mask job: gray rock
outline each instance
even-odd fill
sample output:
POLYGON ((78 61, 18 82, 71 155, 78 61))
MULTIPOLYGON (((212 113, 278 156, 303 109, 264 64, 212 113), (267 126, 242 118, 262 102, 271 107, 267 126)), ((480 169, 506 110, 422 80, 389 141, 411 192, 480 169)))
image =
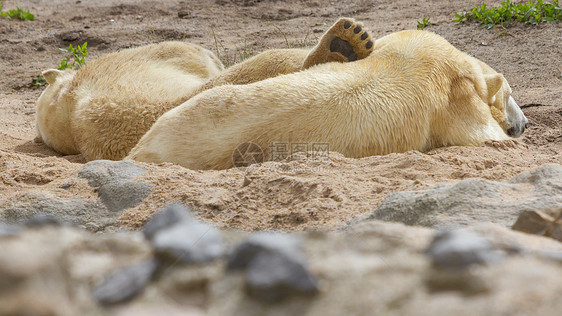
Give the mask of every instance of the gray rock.
POLYGON ((40 213, 35 215, 29 219, 29 220, 24 223, 26 227, 35 227, 47 225, 51 225, 58 226, 63 224, 60 220, 60 219, 56 217, 51 214, 44 214, 40 213))
POLYGON ((519 216, 513 226, 512 229, 528 233, 533 234, 543 235, 549 227, 550 224, 554 222, 554 218, 543 212, 532 210, 524 210, 519 216))
POLYGON ((422 191, 411 191, 397 192, 389 194, 375 211, 352 221, 351 224, 366 220, 375 219, 400 222, 410 225, 416 225, 447 229, 470 225, 481 222, 490 222, 500 224, 507 227, 512 225, 522 211, 529 209, 545 209, 555 207, 562 203, 562 166, 550 164, 523 173, 515 177, 508 183, 492 181, 474 178, 463 180, 455 184, 438 185, 431 189, 422 191))
POLYGON ((562 207, 555 209, 545 209, 541 211, 531 210, 527 210, 521 213, 517 220, 513 225, 512 229, 532 234, 541 235, 555 239, 562 242, 562 207))
POLYGON ((145 225, 144 233, 147 238, 152 241, 156 254, 160 258, 165 260, 180 261, 193 264, 207 262, 219 257, 224 253, 224 246, 220 231, 211 226, 193 219, 187 209, 179 205, 171 205, 153 216, 153 218, 145 225))
POLYGON ((303 263, 299 260, 290 257, 281 252, 261 252, 251 261, 246 271, 248 291, 252 296, 264 301, 273 302, 281 300, 291 295, 314 294, 318 292, 318 283, 316 278, 311 275, 303 263))
POLYGON ((119 212, 139 205, 152 191, 152 187, 147 184, 140 181, 135 181, 131 179, 147 172, 147 169, 140 167, 129 161, 120 161, 99 160, 86 163, 77 176, 87 179, 91 187, 99 187, 98 193, 101 200, 108 209, 113 212, 119 212))
POLYGON ((18 224, 39 224, 39 222, 52 221, 56 221, 60 223, 83 224, 90 222, 99 222, 108 216, 107 208, 102 204, 96 201, 87 200, 80 198, 60 198, 44 193, 40 193, 30 192, 8 201, 4 204, 0 206, 0 221, 5 223, 18 224))
MULTIPOLYGON (((432 229, 378 221, 371 221, 356 226, 345 232, 319 232, 286 236, 280 243, 276 234, 255 234, 248 239, 261 250, 239 265, 243 270, 225 272, 226 257, 207 264, 165 266, 151 277, 152 268, 129 268, 111 281, 102 282, 95 288, 97 297, 106 304, 133 297, 131 301, 113 306, 102 306, 92 293, 92 280, 102 280, 126 266, 151 260, 154 247, 138 232, 125 231, 117 233, 93 234, 76 227, 50 225, 32 229, 24 229, 15 235, 0 239, 0 315, 116 315, 166 312, 161 306, 173 306, 188 314, 190 306, 199 306, 208 315, 330 315, 335 314, 417 315, 421 309, 432 315, 493 315, 498 314, 557 315, 562 308, 562 263, 560 255, 562 244, 556 240, 522 233, 491 223, 470 228, 499 249, 516 244, 526 251, 519 255, 510 255, 495 264, 482 265, 475 263, 463 269, 446 269, 430 266, 430 256, 423 253, 436 231, 432 229), (292 296, 313 293, 303 263, 286 254, 296 251, 298 259, 305 256, 316 276, 322 280, 321 289, 315 297, 292 296), (530 304, 526 297, 535 297, 539 292, 541 304, 530 304), (278 302, 283 296, 291 299, 278 302), (128 310, 132 305, 139 308, 128 310)), ((247 233, 238 231, 223 232, 225 241, 248 241, 247 233)))
POLYGON ((437 268, 454 269, 464 268, 474 264, 486 264, 495 262, 500 260, 504 256, 498 252, 488 240, 473 233, 459 230, 438 232, 425 252, 431 257, 432 265, 437 268))
POLYGON ((154 236, 152 240, 156 254, 160 258, 175 261, 179 260, 185 263, 194 264, 208 262, 220 257, 224 252, 224 247, 220 231, 213 227, 203 223, 183 221, 166 229, 157 232, 154 236))
POLYGON ((77 224, 86 226, 90 231, 105 231, 109 228, 114 228, 118 226, 117 221, 121 211, 138 205, 153 191, 150 185, 130 179, 148 171, 131 162, 117 161, 91 161, 84 166, 77 176, 87 179, 90 185, 98 188, 99 201, 89 200, 82 198, 60 198, 46 192, 29 191, 3 203, 0 207, 0 221, 6 223, 25 223, 29 225, 44 224, 48 222, 52 224, 56 222, 77 224), (36 216, 46 216, 42 219, 38 218, 31 219, 36 216))
POLYGON ((290 257, 295 261, 298 261, 304 264, 305 259, 302 253, 300 239, 290 235, 278 233, 264 232, 258 232, 251 235, 245 242, 241 244, 233 251, 229 255, 227 265, 227 269, 232 270, 246 269, 255 258, 257 256, 262 253, 281 253, 285 256, 290 257))
POLYGON ((173 204, 166 207, 151 217, 151 219, 144 225, 143 232, 147 239, 152 240, 155 234, 159 231, 175 224, 181 221, 192 221, 193 219, 190 213, 190 210, 179 204, 173 204))
POLYGON ((1 223, 0 224, 0 238, 12 236, 14 236, 16 235, 21 231, 22 227, 18 225, 12 225, 1 223))
POLYGON ((98 193, 101 200, 108 209, 113 212, 118 212, 135 207, 141 203, 152 191, 152 187, 142 182, 138 181, 118 179, 107 183, 100 187, 98 193))
POLYGON ((510 181, 510 183, 519 184, 531 184, 542 191, 547 194, 554 194, 559 196, 562 192, 562 165, 556 164, 545 164, 534 169, 526 171, 514 177, 510 181))
POLYGON ((102 304, 112 304, 122 302, 132 298, 141 292, 150 281, 154 275, 158 265, 157 261, 152 260, 147 262, 142 263, 124 268, 113 273, 108 278, 104 280, 93 289, 93 296, 102 304))
POLYGON ((315 277, 310 274, 306 267, 306 263, 301 250, 299 239, 289 235, 270 233, 256 233, 234 250, 228 258, 227 269, 232 270, 246 270, 246 284, 249 294, 258 299, 268 302, 273 302, 281 300, 291 295, 310 295, 318 292, 318 283, 315 277))
POLYGON ((91 187, 99 187, 107 183, 120 179, 132 179, 145 173, 149 170, 138 166, 132 162, 128 161, 97 160, 86 163, 82 169, 78 174, 79 177, 87 179, 91 187))

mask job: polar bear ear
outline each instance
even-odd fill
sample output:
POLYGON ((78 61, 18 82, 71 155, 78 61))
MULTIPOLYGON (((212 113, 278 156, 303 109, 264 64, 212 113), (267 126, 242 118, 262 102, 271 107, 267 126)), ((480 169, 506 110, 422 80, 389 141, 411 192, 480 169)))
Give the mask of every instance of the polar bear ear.
POLYGON ((63 72, 56 69, 49 69, 42 72, 42 76, 46 81, 49 84, 53 84, 56 80, 56 78, 63 72))
POLYGON ((499 91, 503 84, 503 76, 500 74, 495 74, 491 75, 484 75, 484 77, 488 90, 488 97, 490 98, 497 94, 498 90, 499 91))

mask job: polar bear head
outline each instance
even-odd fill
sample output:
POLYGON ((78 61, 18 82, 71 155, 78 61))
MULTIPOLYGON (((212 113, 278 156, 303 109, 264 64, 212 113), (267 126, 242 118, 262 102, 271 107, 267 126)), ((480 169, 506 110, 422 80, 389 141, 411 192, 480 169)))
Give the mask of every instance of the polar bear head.
POLYGON ((482 73, 481 80, 476 81, 476 88, 480 96, 488 105, 491 113, 493 117, 503 129, 506 134, 512 137, 519 137, 529 125, 528 120, 512 96, 512 90, 504 76, 498 73, 481 61, 475 59, 482 73))
POLYGON ((37 101, 36 120, 36 135, 35 142, 43 142, 60 153, 67 154, 77 154, 78 152, 71 131, 71 112, 70 105, 73 104, 73 94, 68 92, 71 86, 76 70, 68 70, 62 71, 54 69, 50 69, 43 72, 42 74, 49 86, 43 92, 37 101))

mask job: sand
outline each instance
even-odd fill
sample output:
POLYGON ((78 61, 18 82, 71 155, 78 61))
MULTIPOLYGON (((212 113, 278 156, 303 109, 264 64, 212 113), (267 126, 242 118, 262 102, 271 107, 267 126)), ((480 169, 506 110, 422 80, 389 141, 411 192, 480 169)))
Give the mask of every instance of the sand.
POLYGON ((537 26, 525 25, 487 29, 474 23, 462 24, 453 23, 454 13, 478 5, 480 1, 437 1, 413 3, 409 1, 321 1, 67 1, 25 1, 4 1, 4 10, 19 6, 36 14, 35 21, 0 20, 0 194, 0 206, 11 199, 34 192, 45 192, 63 198, 78 197, 97 200, 96 192, 84 181, 74 177, 85 161, 81 156, 61 156, 44 145, 33 143, 35 103, 43 88, 30 84, 43 70, 56 67, 64 55, 58 48, 88 41, 89 59, 128 47, 176 39, 196 43, 217 52, 225 63, 238 62, 242 53, 257 53, 266 49, 315 44, 317 38, 340 16, 349 16, 361 21, 378 37, 396 31, 414 28, 423 17, 431 17, 432 24, 426 28, 443 36, 458 48, 484 61, 506 77, 513 89, 513 95, 532 124, 522 137, 512 141, 486 143, 479 146, 441 148, 424 153, 415 151, 352 160, 332 151, 326 161, 298 155, 292 161, 270 162, 244 170, 196 171, 169 164, 141 164, 151 171, 138 178, 153 186, 153 192, 142 204, 124 212, 119 223, 136 230, 155 211, 172 201, 182 202, 194 209, 198 216, 219 226, 250 230, 273 229, 290 231, 335 229, 355 217, 375 209, 389 192, 425 189, 440 183, 454 182, 471 176, 494 180, 506 180, 519 173, 543 164, 562 162, 562 49, 562 24, 550 23, 537 26), (216 46, 213 31, 221 44, 216 46))

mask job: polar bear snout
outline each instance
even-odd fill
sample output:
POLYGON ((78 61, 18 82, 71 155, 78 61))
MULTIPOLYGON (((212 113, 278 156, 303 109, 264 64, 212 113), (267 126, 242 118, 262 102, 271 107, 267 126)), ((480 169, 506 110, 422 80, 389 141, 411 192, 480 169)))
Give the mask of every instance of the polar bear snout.
POLYGON ((514 137, 519 137, 523 133, 525 129, 529 127, 529 123, 528 120, 521 109, 517 104, 514 99, 510 96, 507 104, 506 111, 507 122, 509 126, 506 131, 509 136, 514 137))
POLYGON ((512 127, 508 128, 507 133, 509 136, 514 137, 519 137, 524 131, 528 126, 528 123, 523 126, 512 127))

